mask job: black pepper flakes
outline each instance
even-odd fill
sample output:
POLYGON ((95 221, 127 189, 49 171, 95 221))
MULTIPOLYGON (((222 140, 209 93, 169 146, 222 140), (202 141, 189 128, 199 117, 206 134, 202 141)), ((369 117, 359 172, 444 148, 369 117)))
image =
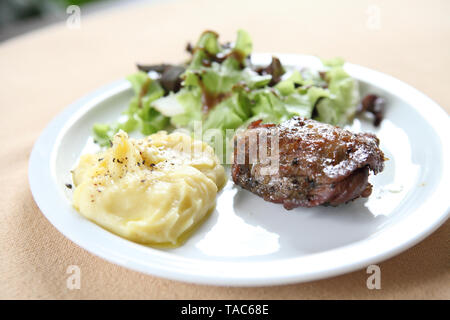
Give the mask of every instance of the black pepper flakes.
POLYGON ((64 185, 69 189, 72 189, 72 184, 67 183, 67 184, 64 185))

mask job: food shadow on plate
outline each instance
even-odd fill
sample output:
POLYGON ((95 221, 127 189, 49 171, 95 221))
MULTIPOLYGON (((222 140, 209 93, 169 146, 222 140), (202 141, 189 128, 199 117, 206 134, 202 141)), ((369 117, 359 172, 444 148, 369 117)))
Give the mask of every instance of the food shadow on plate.
POLYGON ((286 252, 305 254, 317 253, 341 247, 367 238, 374 234, 385 221, 387 217, 383 215, 375 215, 364 205, 367 199, 358 199, 346 204, 335 207, 326 207, 322 206, 311 208, 297 208, 289 211, 284 209, 281 205, 267 202, 246 190, 242 189, 235 193, 233 206, 235 214, 251 225, 258 226, 268 231, 279 235, 279 245, 286 252))

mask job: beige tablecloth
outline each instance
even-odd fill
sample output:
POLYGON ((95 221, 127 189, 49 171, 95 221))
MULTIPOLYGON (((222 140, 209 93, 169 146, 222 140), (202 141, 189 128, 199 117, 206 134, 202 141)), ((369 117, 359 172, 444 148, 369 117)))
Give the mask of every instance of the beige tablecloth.
POLYGON ((188 284, 145 275, 109 263, 72 244, 47 221, 32 199, 27 180, 27 166, 32 145, 50 120, 70 103, 99 87, 134 71, 135 62, 176 62, 186 57, 183 52, 187 40, 195 40, 201 31, 207 28, 218 31, 223 39, 232 40, 237 29, 244 28, 250 32, 257 52, 271 51, 315 54, 324 57, 341 56, 352 62, 391 74, 424 92, 450 112, 450 1, 443 0, 411 1, 246 1, 242 0, 212 1, 193 0, 160 2, 146 6, 126 6, 86 16, 81 11, 81 29, 69 29, 62 23, 0 44, 1 165, 0 170, 0 298, 152 298, 273 299, 322 298, 450 298, 450 220, 420 244, 381 264, 382 290, 368 290, 366 286, 367 273, 363 270, 325 280, 286 286, 251 288, 216 287, 188 284), (66 284, 68 265, 79 265, 81 272, 81 290, 68 290, 66 284))

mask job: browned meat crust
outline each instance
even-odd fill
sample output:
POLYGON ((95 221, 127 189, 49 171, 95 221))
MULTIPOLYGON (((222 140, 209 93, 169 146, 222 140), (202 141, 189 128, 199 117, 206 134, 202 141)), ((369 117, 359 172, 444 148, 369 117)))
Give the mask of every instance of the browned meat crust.
POLYGON ((272 124, 262 125, 260 120, 252 123, 249 128, 235 137, 234 160, 232 168, 232 178, 236 184, 262 197, 267 201, 283 204, 286 209, 292 209, 296 207, 311 207, 321 205, 330 205, 334 206, 350 201, 359 197, 368 197, 372 191, 372 187, 368 180, 369 170, 376 174, 382 171, 384 167, 384 154, 379 148, 379 140, 375 135, 368 133, 360 133, 356 134, 338 127, 299 117, 294 118, 276 126, 272 124), (256 157, 251 154, 259 155, 264 145, 262 136, 267 136, 268 157, 260 156, 256 157), (270 171, 274 164, 274 156, 279 160, 278 170, 270 171), (251 148, 248 144, 256 138, 256 150, 251 148), (278 158, 275 145, 278 139, 278 158))

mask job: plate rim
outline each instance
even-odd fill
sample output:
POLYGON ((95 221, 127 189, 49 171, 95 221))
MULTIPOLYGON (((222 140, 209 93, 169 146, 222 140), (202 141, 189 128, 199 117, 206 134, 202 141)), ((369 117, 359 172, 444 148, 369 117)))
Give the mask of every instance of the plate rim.
MULTIPOLYGON (((258 286, 287 284, 322 279, 361 269, 371 264, 380 262, 394 256, 420 242, 445 222, 450 215, 448 204, 443 200, 436 202, 432 208, 425 208, 426 203, 433 204, 433 200, 440 197, 446 198, 445 190, 450 188, 450 178, 449 169, 445 164, 450 162, 450 146, 441 142, 443 162, 443 177, 428 200, 418 207, 415 211, 432 211, 427 213, 427 222, 415 226, 413 221, 402 221, 401 240, 397 244, 377 242, 388 234, 395 234, 399 223, 387 227, 376 236, 360 240, 341 247, 300 257, 279 259, 275 261, 250 261, 242 262, 202 261, 204 268, 197 270, 193 264, 198 263, 198 259, 187 258, 178 256, 174 258, 172 254, 137 244, 110 233, 80 216, 86 223, 80 221, 89 232, 99 233, 97 229, 103 230, 106 241, 110 240, 134 248, 141 258, 148 255, 149 249, 157 260, 144 262, 111 250, 97 243, 93 244, 89 238, 80 237, 79 233, 67 228, 67 224, 57 212, 67 209, 68 205, 62 205, 51 195, 59 189, 52 177, 51 163, 55 148, 67 125, 74 116, 88 111, 100 99, 127 89, 129 85, 125 79, 120 79, 98 89, 69 105, 49 123, 34 144, 29 160, 28 177, 31 191, 34 199, 42 213, 57 230, 73 242, 88 251, 110 262, 147 274, 180 281, 201 284, 235 286, 258 286), (351 254, 358 253, 360 246, 365 246, 370 253, 358 258, 351 254), (236 276, 230 276, 230 272, 239 271, 243 264, 247 264, 247 272, 236 276), (264 270, 284 270, 281 274, 268 274, 264 270), (310 264, 323 267, 311 269, 304 265, 305 259, 310 264), (326 260, 334 261, 333 266, 327 266, 326 260), (179 268, 180 263, 187 265, 188 269, 179 268), (350 257, 350 260, 338 261, 343 257, 350 257), (216 272, 204 272, 205 268, 216 272), (248 272, 257 265, 256 271, 248 272), (260 264, 266 265, 263 269, 260 264)), ((386 86, 393 85, 407 96, 408 100, 418 99, 428 106, 426 111, 409 103, 433 128, 439 138, 444 141, 450 141, 450 123, 447 113, 435 102, 423 93, 402 81, 384 73, 346 62, 345 68, 352 76, 390 91, 386 86)), ((316 57, 308 55, 275 53, 254 53, 252 59, 268 61, 274 54, 286 65, 299 66, 299 61, 312 60, 321 61, 316 57)))

